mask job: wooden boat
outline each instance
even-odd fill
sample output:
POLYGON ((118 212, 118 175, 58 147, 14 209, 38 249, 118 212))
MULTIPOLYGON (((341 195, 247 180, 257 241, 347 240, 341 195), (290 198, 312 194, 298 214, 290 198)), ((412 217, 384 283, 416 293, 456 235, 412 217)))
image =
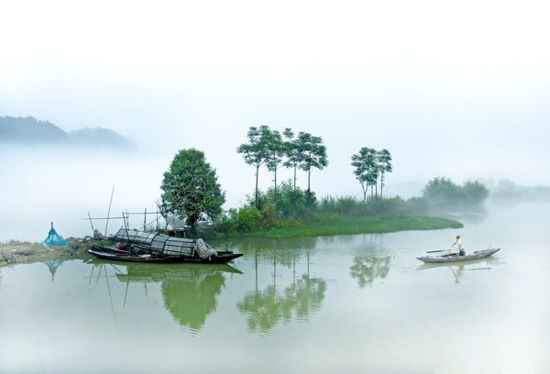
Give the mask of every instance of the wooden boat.
POLYGON ((115 261, 126 261, 152 263, 200 263, 215 264, 226 263, 243 255, 241 254, 236 254, 230 251, 217 251, 207 259, 203 259, 196 254, 188 255, 164 255, 153 252, 149 253, 136 253, 129 250, 123 250, 115 247, 111 247, 96 245, 92 245, 92 248, 87 252, 98 258, 115 261))
POLYGON ((500 250, 500 248, 490 248, 485 250, 475 251, 472 253, 461 256, 456 252, 449 253, 441 255, 432 256, 428 255, 424 256, 418 256, 417 259, 426 263, 436 263, 459 262, 475 260, 491 256, 492 255, 500 250))

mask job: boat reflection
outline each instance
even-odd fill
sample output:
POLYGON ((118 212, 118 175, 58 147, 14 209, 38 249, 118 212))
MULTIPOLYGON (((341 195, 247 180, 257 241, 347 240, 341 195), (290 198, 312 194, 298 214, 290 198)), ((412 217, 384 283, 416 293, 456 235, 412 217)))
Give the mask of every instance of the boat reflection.
POLYGON ((464 275, 465 271, 489 271, 493 269, 493 267, 499 263, 499 260, 495 258, 486 258, 482 259, 474 260, 458 263, 445 263, 423 264, 418 267, 417 270, 425 270, 441 268, 446 268, 452 273, 455 284, 459 284, 462 279, 464 275))
POLYGON ((161 264, 137 264, 130 263, 122 265, 100 264, 96 266, 111 266, 115 271, 115 275, 118 280, 126 284, 126 289, 124 295, 124 307, 127 301, 129 285, 137 283, 143 285, 144 292, 148 293, 147 284, 160 283, 162 296, 164 301, 164 307, 180 325, 194 331, 201 330, 208 316, 216 310, 218 297, 221 293, 226 281, 225 274, 242 274, 242 272, 226 264, 161 264))

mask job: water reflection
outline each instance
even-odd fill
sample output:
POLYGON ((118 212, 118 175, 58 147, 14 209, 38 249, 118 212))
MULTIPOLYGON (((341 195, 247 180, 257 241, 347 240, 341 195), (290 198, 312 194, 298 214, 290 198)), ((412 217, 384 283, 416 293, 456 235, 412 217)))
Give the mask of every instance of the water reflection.
POLYGON ((390 268, 392 256, 388 255, 380 257, 372 256, 354 256, 352 265, 350 268, 350 273, 351 277, 357 280, 360 288, 362 288, 373 283, 375 279, 384 279, 388 275, 390 268))
POLYGON ((248 328, 252 332, 267 333, 280 322, 289 323, 294 317, 298 320, 306 320, 314 313, 320 310, 325 295, 326 283, 323 279, 310 276, 309 256, 307 253, 307 271, 296 280, 296 255, 292 259, 293 277, 291 284, 281 289, 277 289, 277 264, 285 261, 278 260, 278 252, 272 252, 273 272, 272 283, 263 290, 258 289, 258 281, 257 250, 255 256, 255 290, 246 294, 244 298, 237 305, 238 310, 242 313, 247 315, 248 328))
POLYGON ((51 279, 53 283, 54 279, 54 278, 58 268, 63 264, 63 260, 56 259, 54 260, 49 260, 45 262, 45 264, 48 268, 51 275, 51 279))
POLYGON ((308 258, 311 256, 319 241, 325 238, 313 237, 304 237, 300 238, 280 239, 259 238, 249 239, 235 239, 232 241, 227 241, 219 244, 225 249, 236 252, 243 253, 247 258, 254 257, 257 268, 258 259, 264 262, 270 262, 275 261, 279 264, 290 268, 297 260, 304 256, 308 258))
POLYGON ((350 269, 350 273, 351 277, 357 280, 358 284, 361 289, 367 285, 371 285, 376 279, 382 279, 386 278, 390 270, 391 265, 392 255, 388 254, 383 242, 383 236, 379 234, 371 234, 362 236, 360 245, 355 248, 355 252, 350 269))
POLYGON ((228 265, 184 264, 171 265, 165 264, 127 264, 123 265, 99 264, 106 273, 109 265, 116 271, 116 278, 120 281, 126 283, 126 289, 124 295, 124 305, 126 305, 129 285, 133 283, 143 284, 145 293, 148 293, 147 284, 156 283, 161 283, 161 291, 165 308, 180 325, 194 331, 199 331, 203 326, 208 316, 216 310, 218 298, 225 284, 225 273, 235 273, 242 274, 242 272, 228 265))
POLYGON ((247 320, 250 331, 266 333, 274 327, 280 321, 287 323, 294 317, 299 320, 307 320, 310 315, 320 309, 324 296, 326 288, 326 283, 323 279, 317 278, 310 278, 308 274, 304 274, 289 286, 278 292, 275 285, 268 285, 264 291, 254 291, 247 294, 242 301, 237 304, 238 310, 248 316, 247 320))
POLYGON ((450 272, 452 274, 452 278, 455 284, 459 284, 463 277, 466 271, 488 271, 492 270, 493 266, 499 261, 495 259, 481 259, 477 260, 468 261, 463 263, 451 264, 447 263, 437 264, 424 264, 418 267, 417 270, 425 270, 441 268, 447 268, 450 272))

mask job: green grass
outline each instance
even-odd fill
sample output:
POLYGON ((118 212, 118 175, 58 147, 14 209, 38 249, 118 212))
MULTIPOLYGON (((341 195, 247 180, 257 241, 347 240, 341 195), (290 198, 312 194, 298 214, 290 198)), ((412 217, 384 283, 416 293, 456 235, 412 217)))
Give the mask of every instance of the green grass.
POLYGON ((429 230, 451 228, 459 228, 464 227, 460 222, 448 219, 423 216, 419 217, 403 216, 354 216, 332 215, 321 215, 313 218, 307 221, 281 221, 277 223, 276 227, 267 230, 242 233, 236 232, 231 232, 223 234, 217 233, 216 238, 246 237, 269 238, 288 238, 318 236, 347 235, 369 233, 384 233, 411 230, 429 230))

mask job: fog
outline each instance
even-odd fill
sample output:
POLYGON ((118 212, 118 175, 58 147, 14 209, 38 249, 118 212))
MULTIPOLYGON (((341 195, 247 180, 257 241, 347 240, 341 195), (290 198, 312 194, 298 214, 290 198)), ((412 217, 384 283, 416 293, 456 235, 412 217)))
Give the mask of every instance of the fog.
MULTIPOLYGON (((204 150, 227 194, 226 208, 242 204, 254 185, 254 172, 234 150, 245 140, 248 127, 266 124, 280 130, 287 127, 321 136, 328 149, 329 167, 312 173, 312 189, 319 195, 360 195, 361 190, 352 173, 350 156, 364 146, 390 149, 395 171, 387 177, 387 194, 409 197, 419 193, 423 185, 434 176, 449 176, 459 183, 469 179, 510 179, 522 185, 550 185, 550 151, 546 143, 550 135, 550 54, 545 39, 549 32, 546 3, 526 2, 520 7, 499 2, 463 2, 459 7, 432 2, 383 4, 363 2, 339 2, 337 6, 312 2, 282 2, 275 7, 249 2, 210 2, 206 4, 171 2, 98 2, 88 3, 23 1, 2 5, 5 18, 0 27, 4 47, 0 61, 0 115, 31 116, 54 123, 67 131, 96 126, 108 127, 135 140, 139 148, 132 154, 5 147, 0 150, 0 240, 19 239, 41 240, 53 219, 63 235, 80 235, 87 229, 86 212, 106 214, 112 184, 116 185, 113 211, 154 208, 163 174, 178 149, 193 147, 204 150)), ((260 186, 265 189, 273 179, 264 169, 260 177, 260 186)), ((291 178, 291 170, 283 170, 278 180, 291 178)), ((305 187, 305 173, 299 173, 299 185, 305 187)))

